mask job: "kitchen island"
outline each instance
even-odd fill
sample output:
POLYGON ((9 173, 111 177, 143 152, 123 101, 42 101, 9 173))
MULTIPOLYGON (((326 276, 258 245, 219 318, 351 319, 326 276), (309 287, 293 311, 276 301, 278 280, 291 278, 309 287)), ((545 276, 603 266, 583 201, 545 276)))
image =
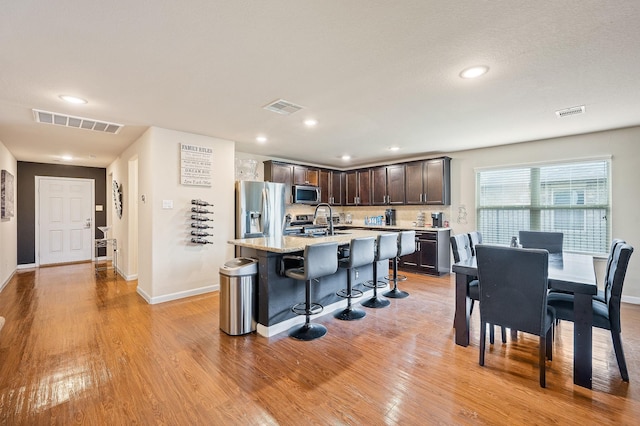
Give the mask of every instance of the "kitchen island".
MULTIPOLYGON (((293 313, 290 307, 305 300, 305 283, 285 277, 282 270, 284 255, 302 255, 307 245, 329 242, 336 242, 341 247, 348 247, 352 238, 372 237, 393 231, 349 229, 332 236, 277 236, 231 240, 227 242, 239 248, 237 255, 258 259, 258 275, 256 317, 258 334, 268 337, 287 330, 292 326, 304 322, 304 317, 293 313)), ((346 287, 347 279, 347 270, 339 268, 335 274, 321 278, 319 283, 312 284, 312 300, 323 305, 324 309, 320 316, 329 314, 339 308, 346 306, 346 300, 336 296, 336 292, 346 287)), ((373 292, 360 284, 373 278, 373 264, 357 268, 358 277, 354 281, 354 287, 365 292, 364 296, 355 303, 365 299, 373 292)), ((381 277, 388 274, 388 260, 379 262, 378 270, 381 277)))

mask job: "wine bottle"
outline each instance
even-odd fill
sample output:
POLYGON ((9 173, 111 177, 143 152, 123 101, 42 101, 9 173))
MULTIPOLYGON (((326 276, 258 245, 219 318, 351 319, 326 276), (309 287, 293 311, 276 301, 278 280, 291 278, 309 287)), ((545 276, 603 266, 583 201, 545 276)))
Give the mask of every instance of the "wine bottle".
POLYGON ((191 212, 193 212, 201 214, 212 214, 215 212, 199 207, 192 207, 191 210, 191 212))
POLYGON ((191 238, 191 242, 195 244, 213 244, 212 242, 207 240, 203 238, 191 238))
POLYGON ((202 229, 213 228, 213 226, 211 226, 205 223, 199 222, 195 222, 191 223, 191 225, 192 228, 202 229))
POLYGON ((198 199, 192 199, 191 202, 191 204, 201 206, 213 206, 213 204, 209 203, 206 201, 198 199))

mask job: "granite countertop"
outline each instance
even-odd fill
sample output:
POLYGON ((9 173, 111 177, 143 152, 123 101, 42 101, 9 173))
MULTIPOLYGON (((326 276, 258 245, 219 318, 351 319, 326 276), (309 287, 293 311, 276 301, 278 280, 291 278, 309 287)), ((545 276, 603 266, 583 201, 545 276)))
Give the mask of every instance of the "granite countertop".
POLYGON ((277 236, 229 240, 228 243, 238 246, 278 253, 287 253, 303 251, 306 246, 316 244, 328 242, 336 242, 340 245, 349 244, 352 238, 373 237, 377 237, 377 235, 385 233, 384 231, 394 231, 388 227, 381 229, 349 229, 332 236, 309 237, 295 236, 277 236))

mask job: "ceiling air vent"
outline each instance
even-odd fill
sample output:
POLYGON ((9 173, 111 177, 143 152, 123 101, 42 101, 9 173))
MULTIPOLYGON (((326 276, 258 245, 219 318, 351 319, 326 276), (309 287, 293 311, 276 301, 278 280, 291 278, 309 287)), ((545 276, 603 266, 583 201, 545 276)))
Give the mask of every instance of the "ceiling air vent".
POLYGON ((33 109, 34 117, 35 121, 40 123, 60 125, 61 126, 82 129, 91 130, 106 133, 117 134, 124 125, 86 118, 71 116, 63 114, 39 110, 33 109))
POLYGON ((282 99, 278 99, 280 100, 275 101, 264 106, 263 108, 270 111, 285 115, 289 115, 298 111, 302 109, 303 107, 282 99))
POLYGON ((580 114, 584 113, 585 111, 585 106, 583 105, 560 110, 559 110, 555 112, 558 118, 580 114))

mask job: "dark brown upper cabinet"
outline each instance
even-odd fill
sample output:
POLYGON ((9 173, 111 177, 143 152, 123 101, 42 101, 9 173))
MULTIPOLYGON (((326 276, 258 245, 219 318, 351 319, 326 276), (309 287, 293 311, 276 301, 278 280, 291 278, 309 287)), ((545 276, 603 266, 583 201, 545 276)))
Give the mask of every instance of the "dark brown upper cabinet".
POLYGON ((291 164, 272 161, 264 161, 264 181, 283 183, 285 184, 285 201, 288 205, 293 203, 292 195, 293 175, 294 166, 291 164))
POLYGON ((435 205, 450 205, 450 157, 443 157, 441 158, 405 163, 405 169, 406 177, 405 190, 406 204, 416 205, 420 204, 435 205))
POLYGON ((360 170, 354 170, 345 172, 345 192, 346 194, 345 205, 353 206, 360 205, 371 205, 370 190, 370 183, 371 181, 369 169, 362 169, 360 170))
POLYGON ((344 172, 335 171, 323 169, 319 169, 319 186, 321 189, 321 202, 330 204, 331 205, 343 205, 344 193, 344 172))
POLYGON ((293 184, 298 185, 306 185, 319 186, 319 169, 304 166, 294 165, 293 170, 293 184))
POLYGON ((321 187, 321 201, 334 205, 360 206, 377 205, 450 205, 450 157, 440 158, 395 164, 363 169, 351 170, 344 172, 273 161, 264 161, 265 181, 285 183, 288 203, 292 203, 291 185, 312 185, 321 187))
POLYGON ((404 164, 395 164, 392 165, 376 167, 371 169, 371 196, 373 205, 401 205, 405 203, 405 168, 404 164))

